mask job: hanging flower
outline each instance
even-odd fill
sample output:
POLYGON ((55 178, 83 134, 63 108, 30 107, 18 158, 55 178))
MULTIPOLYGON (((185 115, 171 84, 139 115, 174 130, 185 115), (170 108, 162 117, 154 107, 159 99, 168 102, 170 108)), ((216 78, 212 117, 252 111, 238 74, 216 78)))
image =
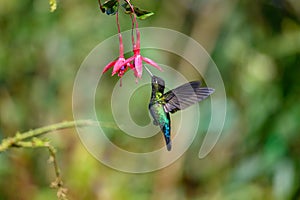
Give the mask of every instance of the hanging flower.
POLYGON ((142 74, 143 66, 143 61, 147 63, 161 71, 162 71, 161 67, 159 67, 157 63, 156 63, 150 59, 142 56, 140 52, 140 33, 141 32, 137 31, 137 41, 135 45, 132 46, 134 46, 133 53, 134 51, 134 55, 126 60, 126 64, 128 62, 133 62, 133 64, 136 70, 136 74, 135 74, 137 78, 141 78, 142 74))
POLYGON ((135 11, 133 7, 128 0, 124 0, 128 3, 127 4, 131 10, 132 30, 133 31, 135 25, 136 37, 136 41, 135 43, 134 35, 132 34, 133 56, 127 59, 125 59, 124 54, 124 50, 121 32, 120 31, 120 26, 118 18, 118 10, 115 10, 118 30, 119 36, 119 58, 116 60, 111 62, 107 65, 104 68, 102 73, 104 73, 110 69, 111 68, 113 68, 112 72, 112 76, 116 74, 121 78, 129 68, 133 70, 136 78, 140 78, 142 77, 143 65, 143 61, 147 63, 161 71, 163 70, 158 66, 159 65, 150 59, 142 56, 140 52, 140 33, 138 29, 138 23, 137 23, 135 11))
POLYGON ((104 68, 102 73, 104 73, 110 69, 112 67, 113 67, 112 76, 116 74, 117 73, 119 77, 122 77, 127 70, 129 68, 134 69, 134 65, 133 67, 132 64, 128 62, 124 62, 126 61, 125 58, 121 58, 119 57, 117 61, 113 61, 111 62, 104 68))
POLYGON ((112 76, 116 74, 117 73, 120 78, 122 77, 127 70, 129 68, 133 69, 134 68, 130 62, 125 60, 124 55, 124 48, 123 43, 122 36, 120 32, 120 29, 118 19, 118 13, 117 16, 117 20, 119 36, 119 58, 115 61, 110 62, 109 64, 105 66, 102 72, 103 73, 104 73, 109 70, 109 69, 113 67, 112 74, 112 76))

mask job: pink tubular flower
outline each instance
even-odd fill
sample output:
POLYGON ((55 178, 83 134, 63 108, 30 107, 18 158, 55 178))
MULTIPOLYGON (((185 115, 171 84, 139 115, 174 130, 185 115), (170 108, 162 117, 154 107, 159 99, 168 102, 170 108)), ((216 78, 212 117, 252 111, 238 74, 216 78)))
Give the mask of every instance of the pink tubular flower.
POLYGON ((120 33, 120 28, 118 16, 118 12, 117 11, 116 18, 118 30, 119 42, 119 58, 115 61, 110 62, 109 64, 105 66, 102 72, 103 73, 104 73, 110 69, 112 67, 113 67, 112 74, 112 76, 118 73, 118 76, 121 78, 124 74, 128 68, 128 67, 133 68, 132 64, 125 60, 124 55, 124 49, 121 32, 120 33))
POLYGON ((141 78, 142 74, 143 66, 143 61, 153 66, 159 70, 162 71, 161 67, 159 67, 157 63, 148 58, 144 57, 140 54, 140 33, 137 29, 137 39, 136 44, 134 44, 133 52, 134 54, 133 56, 125 60, 123 50, 122 36, 119 32, 120 48, 120 53, 119 58, 115 61, 110 62, 109 64, 105 66, 102 73, 104 73, 113 67, 112 76, 116 74, 117 72, 119 77, 122 77, 127 70, 129 68, 133 70, 135 75, 137 78, 141 78))
POLYGON ((104 73, 109 70, 112 66, 113 67, 112 76, 118 73, 118 76, 121 77, 123 76, 125 72, 128 68, 128 67, 132 68, 131 63, 130 65, 129 61, 126 61, 124 57, 124 50, 123 46, 122 37, 121 33, 119 33, 119 40, 120 44, 119 45, 119 49, 120 53, 119 54, 119 58, 115 61, 110 62, 108 65, 106 65, 102 72, 103 73, 104 73))
POLYGON ((133 56, 127 59, 124 58, 124 49, 122 40, 122 36, 120 30, 120 26, 118 16, 118 12, 117 10, 116 16, 119 38, 119 58, 116 60, 111 62, 107 65, 103 69, 102 73, 104 73, 110 69, 111 68, 113 68, 112 72, 112 76, 116 74, 117 73, 120 78, 121 78, 128 69, 129 68, 133 70, 136 78, 140 78, 142 77, 143 65, 143 61, 153 66, 159 70, 162 71, 162 69, 158 66, 159 65, 150 59, 142 56, 141 57, 140 48, 140 33, 138 29, 138 24, 136 18, 136 17, 133 6, 130 4, 129 0, 125 0, 131 8, 132 12, 132 17, 131 15, 132 23, 132 36, 133 52, 133 56), (135 24, 136 28, 135 26, 136 36, 136 42, 135 42, 133 34, 134 26, 135 24))
POLYGON ((159 65, 150 59, 142 56, 141 57, 140 50, 140 33, 137 29, 137 40, 133 50, 134 54, 132 57, 128 58, 125 62, 127 63, 133 61, 133 66, 134 66, 136 71, 135 74, 135 75, 137 78, 141 78, 142 74, 142 66, 143 61, 153 66, 159 70, 162 71, 161 67, 157 66, 159 65))

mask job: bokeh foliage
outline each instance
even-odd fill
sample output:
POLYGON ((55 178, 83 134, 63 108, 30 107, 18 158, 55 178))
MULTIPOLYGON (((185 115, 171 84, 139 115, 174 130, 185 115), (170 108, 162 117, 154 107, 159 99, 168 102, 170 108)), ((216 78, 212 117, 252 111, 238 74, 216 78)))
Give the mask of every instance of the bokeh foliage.
MULTIPOLYGON (((223 134, 213 151, 204 159, 198 159, 199 142, 203 139, 203 128, 199 127, 199 133, 190 149, 180 159, 170 166, 160 171, 141 175, 121 173, 101 165, 84 148, 73 130, 61 132, 46 136, 58 150, 58 159, 66 185, 72 199, 229 199, 299 199, 300 195, 300 103, 300 3, 292 0, 265 0, 260 2, 244 1, 205 1, 200 0, 172 1, 136 1, 136 4, 156 13, 148 19, 140 22, 140 26, 157 26, 174 29, 189 35, 201 43, 212 56, 222 75, 227 93, 227 118, 223 134)), ((77 70, 85 57, 99 42, 116 33, 115 18, 101 14, 97 1, 58 1, 58 8, 54 13, 49 13, 49 2, 45 0, 0 1, 0 139, 15 133, 72 118, 72 89, 77 70)), ((55 199, 56 193, 48 187, 54 176, 52 167, 46 163, 48 153, 42 150, 28 150, 14 149, 0 155, 0 199, 55 199)), ((169 61, 177 69, 192 73, 182 62, 169 56, 169 61)), ((130 29, 131 24, 128 16, 122 13, 122 30, 130 29)), ((111 137, 121 144, 130 145, 132 141, 121 141, 116 132, 111 137)), ((116 78, 107 76, 106 81, 116 82, 116 78)), ((107 116, 106 121, 112 120, 107 109, 107 116)), ((145 118, 146 124, 150 118, 145 118)))

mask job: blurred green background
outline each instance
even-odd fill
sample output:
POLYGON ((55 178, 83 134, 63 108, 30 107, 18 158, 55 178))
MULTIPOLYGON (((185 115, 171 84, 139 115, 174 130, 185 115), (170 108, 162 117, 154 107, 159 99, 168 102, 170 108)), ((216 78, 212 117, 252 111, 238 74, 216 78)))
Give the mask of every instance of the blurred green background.
MULTIPOLYGON (((155 15, 139 23, 141 28, 150 26, 169 28, 187 34, 203 45, 210 54, 219 68, 225 84, 227 95, 227 117, 225 127, 220 139, 211 153, 205 158, 200 160, 197 156, 199 148, 198 142, 194 142, 187 152, 177 161, 163 170, 145 174, 129 174, 116 171, 101 164, 86 151, 73 129, 46 135, 58 150, 58 160, 64 181, 71 199, 214 199, 218 200, 293 199, 300 199, 300 34, 300 4, 298 0, 269 0, 255 1, 217 0, 213 1, 203 0, 158 0, 140 1, 131 1, 142 8, 153 11, 155 15)), ((85 57, 99 42, 116 33, 115 18, 102 14, 99 10, 97 1, 62 0, 58 2, 58 9, 53 14, 49 12, 48 0, 0 0, 0 139, 13 135, 18 131, 22 131, 66 120, 72 120, 72 89, 76 73, 85 57)), ((56 191, 48 187, 54 177, 53 167, 47 163, 48 153, 45 149, 12 149, 0 155, 0 199, 56 199, 56 191)), ((122 30, 130 29, 129 17, 122 14, 122 30)), ((195 140, 202 140, 204 136, 199 134, 195 140)), ((181 63, 173 62, 175 67, 181 63)))

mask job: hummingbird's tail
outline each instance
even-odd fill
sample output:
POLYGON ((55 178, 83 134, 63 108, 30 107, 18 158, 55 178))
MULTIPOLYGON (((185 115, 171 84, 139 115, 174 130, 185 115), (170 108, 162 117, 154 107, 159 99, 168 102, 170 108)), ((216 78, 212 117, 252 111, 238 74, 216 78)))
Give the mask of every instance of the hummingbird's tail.
POLYGON ((169 123, 165 123, 162 129, 164 136, 168 152, 169 151, 171 151, 172 144, 171 140, 170 129, 170 125, 169 123))
POLYGON ((171 141, 170 140, 168 144, 167 142, 167 150, 170 151, 171 151, 171 147, 172 147, 171 141))

